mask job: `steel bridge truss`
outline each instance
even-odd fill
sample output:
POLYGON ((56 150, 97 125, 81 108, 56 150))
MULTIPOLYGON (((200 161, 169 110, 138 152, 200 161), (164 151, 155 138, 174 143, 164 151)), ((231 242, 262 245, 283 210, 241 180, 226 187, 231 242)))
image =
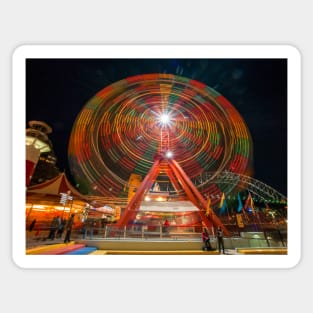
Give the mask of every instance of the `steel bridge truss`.
POLYGON ((287 197, 276 190, 270 186, 254 178, 240 174, 235 173, 227 171, 224 171, 219 173, 205 172, 200 175, 192 180, 195 186, 200 190, 205 190, 207 186, 217 184, 223 193, 230 194, 235 188, 248 191, 255 197, 260 199, 265 202, 274 201, 287 202, 287 197))

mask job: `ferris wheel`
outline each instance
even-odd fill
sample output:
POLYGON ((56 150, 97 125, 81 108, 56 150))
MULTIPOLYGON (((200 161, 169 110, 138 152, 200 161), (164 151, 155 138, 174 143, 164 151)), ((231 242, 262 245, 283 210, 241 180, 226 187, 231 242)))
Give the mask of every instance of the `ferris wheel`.
MULTIPOLYGON (((93 195, 112 196, 116 197, 123 196, 129 187, 129 178, 132 173, 145 177, 153 164, 156 155, 167 154, 173 158, 191 179, 196 178, 203 173, 207 172, 214 173, 212 179, 220 173, 226 171, 241 175, 251 176, 252 172, 252 154, 253 150, 251 137, 245 122, 237 110, 224 96, 201 82, 184 77, 168 74, 153 73, 129 77, 112 84, 101 90, 87 102, 77 117, 72 129, 68 150, 69 160, 71 171, 81 191, 93 195)), ((160 189, 168 189, 172 187, 170 182, 165 176, 159 179, 160 189)), ((211 184, 210 190, 205 192, 216 193, 220 192, 218 184, 211 184)), ((231 188, 237 188, 234 183, 231 188)))

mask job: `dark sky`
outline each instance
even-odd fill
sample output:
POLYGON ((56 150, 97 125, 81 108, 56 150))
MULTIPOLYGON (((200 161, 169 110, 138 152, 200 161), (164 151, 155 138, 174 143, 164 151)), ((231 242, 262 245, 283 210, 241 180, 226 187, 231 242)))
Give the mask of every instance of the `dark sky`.
POLYGON ((130 76, 148 73, 167 73, 182 76, 200 81, 216 90, 229 100, 245 120, 250 131, 254 146, 254 177, 287 196, 287 61, 283 59, 170 59, 159 60, 155 59, 83 59, 28 59, 26 65, 26 123, 31 120, 40 120, 45 122, 53 128, 53 133, 49 135, 58 161, 57 164, 61 171, 65 170, 71 181, 67 152, 71 129, 76 118, 88 100, 94 96, 98 91, 110 84, 130 76))

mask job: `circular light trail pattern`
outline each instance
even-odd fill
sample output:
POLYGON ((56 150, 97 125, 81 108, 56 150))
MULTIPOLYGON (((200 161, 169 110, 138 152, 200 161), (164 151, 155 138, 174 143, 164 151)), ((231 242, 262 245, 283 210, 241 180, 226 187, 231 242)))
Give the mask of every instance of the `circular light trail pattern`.
POLYGON ((169 74, 146 74, 126 78, 104 88, 88 101, 78 116, 73 126, 68 149, 70 168, 81 192, 95 195, 114 196, 122 195, 128 185, 129 176, 133 173, 145 176, 153 164, 156 155, 170 151, 175 159, 190 178, 199 176, 202 172, 207 171, 218 173, 225 170, 240 174, 250 175, 252 171, 251 163, 252 159, 252 141, 247 127, 241 116, 229 101, 213 89, 198 81, 183 77, 169 74))

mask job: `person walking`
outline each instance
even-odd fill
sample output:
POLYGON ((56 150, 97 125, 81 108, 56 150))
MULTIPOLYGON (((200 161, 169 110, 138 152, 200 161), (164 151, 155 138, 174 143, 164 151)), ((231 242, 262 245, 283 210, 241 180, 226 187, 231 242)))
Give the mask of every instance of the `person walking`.
POLYGON ((69 219, 67 224, 66 227, 66 233, 64 241, 64 243, 66 243, 70 242, 70 238, 72 229, 74 222, 74 218, 75 214, 73 213, 69 219))
POLYGON ((210 242, 209 232, 208 232, 207 228, 203 228, 202 236, 202 240, 204 244, 203 246, 203 250, 212 250, 212 248, 210 242))
POLYGON ((55 216, 52 221, 49 234, 47 239, 54 240, 56 236, 56 232, 61 222, 61 221, 59 216, 55 216))
POLYGON ((217 230, 217 234, 218 246, 220 254, 222 249, 223 253, 224 255, 225 253, 224 245, 223 236, 223 232, 220 226, 219 226, 217 230))
POLYGON ((62 238, 62 235, 63 233, 67 222, 65 218, 64 220, 62 217, 61 222, 56 233, 56 238, 62 238))

